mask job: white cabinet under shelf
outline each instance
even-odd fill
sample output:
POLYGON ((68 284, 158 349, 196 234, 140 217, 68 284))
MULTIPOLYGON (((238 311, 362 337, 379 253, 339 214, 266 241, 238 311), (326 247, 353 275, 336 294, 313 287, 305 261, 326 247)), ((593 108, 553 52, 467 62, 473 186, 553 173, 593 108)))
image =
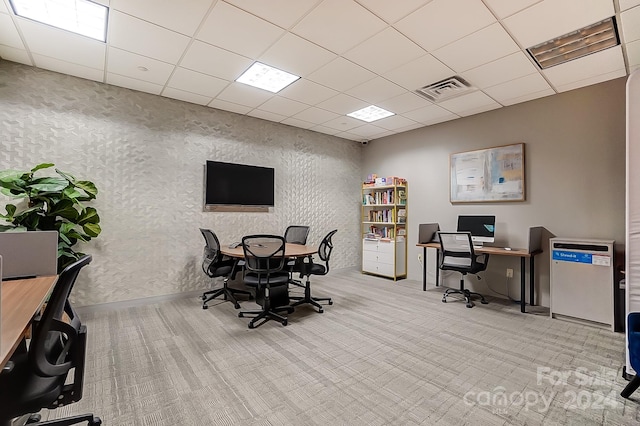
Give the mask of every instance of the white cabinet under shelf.
POLYGON ((363 255, 362 272, 369 273, 395 278, 406 276, 406 245, 404 240, 396 242, 395 240, 390 241, 363 239, 363 255))

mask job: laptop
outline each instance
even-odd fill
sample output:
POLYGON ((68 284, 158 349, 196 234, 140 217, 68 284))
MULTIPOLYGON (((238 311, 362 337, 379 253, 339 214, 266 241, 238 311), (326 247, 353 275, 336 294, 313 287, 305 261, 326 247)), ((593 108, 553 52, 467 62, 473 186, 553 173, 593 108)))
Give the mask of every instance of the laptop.
POLYGON ((23 232, 0 232, 0 255, 3 259, 3 279, 13 279, 26 278, 38 276, 57 275, 57 265, 58 235, 57 231, 27 231, 23 232))
POLYGON ((423 244, 433 242, 439 242, 437 232, 440 231, 439 224, 437 223, 431 223, 427 224, 419 224, 418 243, 423 244))

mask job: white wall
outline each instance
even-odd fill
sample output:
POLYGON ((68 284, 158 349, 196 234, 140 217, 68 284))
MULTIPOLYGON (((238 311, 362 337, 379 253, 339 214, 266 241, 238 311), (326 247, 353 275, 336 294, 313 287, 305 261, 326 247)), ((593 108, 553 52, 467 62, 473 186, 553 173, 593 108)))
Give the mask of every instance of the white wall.
MULTIPOLYGON (((72 296, 78 305, 120 301, 176 293, 204 288, 211 284, 200 268, 204 243, 198 227, 212 228, 223 243, 238 240, 244 235, 263 232, 281 234, 289 224, 311 225, 309 244, 318 244, 328 231, 338 228, 331 263, 332 269, 358 266, 360 257, 359 221, 362 146, 355 142, 271 122, 76 78, 0 60, 0 169, 27 170, 40 162, 52 162, 62 170, 94 182, 100 191, 95 206, 100 214, 103 233, 96 239, 77 248, 94 256, 94 260, 77 283, 72 296), (203 212, 203 169, 206 159, 274 167, 276 176, 276 206, 268 213, 237 213, 203 212)), ((9 199, 0 195, 0 212, 9 199)))
MULTIPOLYGON (((363 180, 369 173, 400 176, 408 179, 409 206, 408 211, 409 279, 421 280, 421 267, 418 262, 417 231, 418 223, 439 222, 443 230, 455 230, 458 214, 496 214, 496 246, 526 247, 529 226, 543 226, 556 236, 615 239, 619 249, 624 245, 625 231, 624 217, 625 201, 625 78, 612 81, 416 130, 374 141, 364 148, 363 180), (509 144, 525 142, 526 202, 455 204, 449 203, 449 154, 509 144)), ((488 282, 493 289, 506 294, 506 287, 513 298, 519 299, 519 259, 493 255, 483 281, 467 280, 475 288, 487 294, 492 294, 485 286, 488 282), (506 268, 515 268, 515 275, 508 285, 505 276, 506 268)), ((548 307, 549 289, 549 253, 546 245, 545 252, 536 258, 538 302, 548 307)), ((449 274, 448 285, 457 286, 458 274, 449 274)))

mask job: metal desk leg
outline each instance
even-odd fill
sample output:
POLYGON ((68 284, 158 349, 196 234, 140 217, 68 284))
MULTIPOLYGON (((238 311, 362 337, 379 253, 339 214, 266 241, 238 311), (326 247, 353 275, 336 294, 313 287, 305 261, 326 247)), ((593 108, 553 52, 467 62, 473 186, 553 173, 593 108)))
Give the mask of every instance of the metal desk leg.
POLYGON ((535 299, 534 295, 535 285, 534 262, 534 257, 533 254, 530 258, 529 276, 530 286, 530 306, 535 306, 535 299))
POLYGON ((521 289, 520 298, 521 312, 524 313, 526 312, 525 306, 526 306, 526 291, 525 268, 526 264, 525 262, 525 258, 521 256, 521 289))
POLYGON ((426 285, 427 267, 427 248, 423 246, 423 291, 426 291, 426 285))

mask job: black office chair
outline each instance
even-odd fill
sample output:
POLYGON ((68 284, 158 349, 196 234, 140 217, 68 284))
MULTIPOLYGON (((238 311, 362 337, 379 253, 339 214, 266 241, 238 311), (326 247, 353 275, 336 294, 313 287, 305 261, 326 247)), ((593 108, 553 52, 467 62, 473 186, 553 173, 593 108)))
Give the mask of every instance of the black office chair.
MULTIPOLYGON (((284 234, 284 238, 286 243, 290 243, 294 244, 305 245, 307 240, 310 228, 309 226, 296 225, 292 225, 287 227, 284 234)), ((287 262, 287 267, 291 274, 290 279, 290 283, 300 287, 304 287, 304 284, 300 281, 293 279, 293 273, 298 269, 297 265, 303 260, 301 259, 292 259, 287 262)))
POLYGON ((290 313, 294 310, 289 304, 288 286, 289 278, 289 272, 284 270, 285 262, 285 241, 282 236, 261 234, 242 237, 242 245, 244 253, 245 267, 243 277, 245 284, 256 289, 255 297, 256 301, 262 308, 261 310, 245 311, 239 312, 238 316, 253 315, 253 319, 249 323, 248 328, 256 328, 271 319, 280 321, 283 326, 287 326, 287 317, 280 315, 280 311, 290 313), (258 323, 261 319, 265 320, 258 323))
POLYGON ((235 269, 237 265, 237 261, 223 256, 220 251, 220 244, 214 232, 208 229, 199 228, 206 242, 204 249, 202 268, 205 273, 211 278, 224 277, 223 284, 221 288, 205 291, 201 297, 203 301, 202 309, 208 309, 208 302, 216 298, 221 295, 227 300, 231 301, 236 309, 241 308, 235 296, 237 294, 243 294, 251 297, 251 293, 247 291, 232 288, 228 287, 228 282, 230 278, 235 278, 235 269))
MULTIPOLYGON (((475 255, 470 232, 438 232, 438 236, 441 246, 439 264, 441 270, 449 270, 458 272, 462 274, 460 281, 460 289, 447 289, 443 296, 442 301, 446 303, 446 298, 451 294, 460 294, 464 296, 467 308, 471 308, 475 305, 472 300, 472 296, 478 296, 481 300, 482 304, 488 304, 483 295, 468 290, 464 288, 464 279, 467 274, 476 274, 486 269, 489 257, 488 254, 475 255)), ((481 278, 476 275, 479 280, 481 278)))
POLYGON ((628 322, 627 326, 628 342, 628 348, 629 360, 632 368, 635 370, 636 374, 623 390, 620 395, 624 398, 629 398, 640 386, 640 312, 630 312, 627 318, 628 322))
MULTIPOLYGON (((34 322, 33 334, 28 349, 26 344, 21 344, 11 361, 13 368, 0 374, 0 426, 10 426, 14 418, 37 412, 44 408, 53 409, 78 401, 82 398, 86 342, 86 327, 81 322, 68 300, 69 295, 80 270, 92 261, 92 257, 87 255, 65 268, 61 273, 40 319, 34 322), (67 382, 67 377, 73 368, 73 382, 67 382)), ((28 424, 67 426, 86 422, 90 425, 101 425, 101 420, 91 414, 86 414, 43 422, 33 423, 39 420, 39 415, 32 415, 28 424)))
POLYGON ((333 305, 332 298, 320 298, 311 296, 310 283, 310 275, 326 275, 329 271, 329 262, 331 253, 333 249, 332 237, 337 231, 337 229, 328 233, 321 242, 318 249, 318 254, 324 265, 313 262, 313 257, 309 256, 305 261, 296 265, 297 271, 303 276, 307 277, 305 285, 305 293, 303 297, 291 296, 290 299, 297 301, 290 305, 295 307, 296 306, 307 303, 317 307, 319 313, 323 313, 323 306, 318 302, 328 302, 329 305, 333 305))

